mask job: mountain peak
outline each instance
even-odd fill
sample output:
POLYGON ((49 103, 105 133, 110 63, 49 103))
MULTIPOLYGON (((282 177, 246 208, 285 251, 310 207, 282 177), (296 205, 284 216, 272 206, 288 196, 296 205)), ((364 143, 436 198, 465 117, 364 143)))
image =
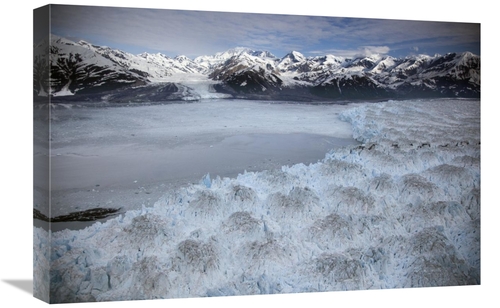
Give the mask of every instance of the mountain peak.
POLYGON ((143 58, 146 59, 152 59, 157 58, 170 59, 170 57, 164 54, 160 53, 153 54, 146 52, 144 52, 138 55, 138 56, 143 58))
POLYGON ((305 60, 306 59, 304 55, 297 51, 292 51, 288 53, 283 59, 287 58, 292 60, 294 62, 300 62, 305 60))
POLYGON ((187 56, 183 55, 179 55, 174 58, 174 59, 182 63, 182 62, 186 61, 190 61, 190 60, 187 56))
POLYGON ((236 47, 229 49, 224 52, 220 52, 215 55, 226 56, 230 56, 228 57, 240 55, 244 53, 250 54, 254 51, 252 49, 245 47, 236 47))

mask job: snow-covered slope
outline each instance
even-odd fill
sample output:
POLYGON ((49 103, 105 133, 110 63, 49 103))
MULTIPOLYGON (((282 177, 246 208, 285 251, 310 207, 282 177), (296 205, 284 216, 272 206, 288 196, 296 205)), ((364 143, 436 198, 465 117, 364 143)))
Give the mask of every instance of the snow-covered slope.
POLYGON ((148 53, 142 53, 138 55, 135 55, 106 47, 96 46, 84 41, 79 41, 77 44, 90 50, 110 60, 114 63, 130 71, 140 72, 150 80, 152 81, 178 73, 199 73, 204 69, 193 61, 182 55, 172 58, 161 53, 152 54, 148 53))
MULTIPOLYGON (((218 84, 212 90, 235 97, 269 99, 290 99, 294 97, 307 100, 330 99, 365 99, 431 97, 480 97, 480 58, 470 53, 438 55, 432 56, 420 55, 399 59, 388 56, 375 55, 350 59, 331 55, 307 57, 294 50, 280 59, 268 52, 239 47, 209 56, 201 56, 192 60, 184 56, 170 57, 161 53, 153 54, 145 53, 134 55, 107 47, 97 46, 84 41, 74 42, 53 35, 50 46, 52 83, 50 88, 52 95, 100 93, 131 85, 135 86, 154 83, 171 82, 178 88, 185 86, 175 78, 185 75, 202 75, 213 84, 218 84), (77 67, 80 73, 70 75, 71 67, 77 67)), ((49 92, 48 86, 40 86, 40 82, 35 82, 34 87, 35 94, 44 95, 49 92)), ((166 95, 163 100, 177 99, 181 93, 196 92, 193 88, 191 91, 177 91, 173 97, 166 95)), ((149 99, 146 94, 145 100, 158 99, 154 94, 149 99)), ((193 97, 204 97, 201 95, 189 94, 193 97)), ((88 99, 103 99, 99 96, 88 99)))
POLYGON ((147 80, 142 75, 127 67, 115 60, 120 57, 125 58, 129 55, 120 51, 115 51, 105 47, 97 47, 84 42, 75 43, 61 37, 53 36, 51 41, 50 48, 51 84, 53 96, 72 95, 78 92, 97 92, 119 88, 125 86, 145 84, 147 80))
POLYGON ((198 184, 167 192, 153 207, 129 212, 103 223, 97 223, 83 230, 53 232, 50 237, 41 227, 34 230, 34 296, 46 293, 49 284, 52 303, 281 293, 469 285, 480 285, 480 103, 476 100, 425 100, 419 101, 393 101, 364 105, 341 112, 340 117, 351 124, 356 138, 364 144, 341 148, 326 154, 325 159, 315 164, 286 166, 274 171, 247 172, 235 178, 205 178, 198 184))
POLYGON ((269 58, 273 59, 276 57, 269 52, 265 51, 255 51, 249 48, 243 47, 236 47, 226 51, 217 53, 214 55, 207 55, 196 57, 193 61, 205 68, 205 71, 208 75, 215 67, 219 66, 231 58, 236 57, 247 55, 264 59, 269 58))

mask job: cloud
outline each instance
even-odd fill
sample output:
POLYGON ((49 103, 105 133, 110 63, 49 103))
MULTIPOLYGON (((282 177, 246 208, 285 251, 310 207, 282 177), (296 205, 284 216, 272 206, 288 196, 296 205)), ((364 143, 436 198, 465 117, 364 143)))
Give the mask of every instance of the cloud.
POLYGON ((139 52, 146 51, 160 51, 172 56, 183 54, 192 57, 204 54, 212 54, 238 46, 246 46, 251 48, 271 51, 279 57, 292 50, 300 51, 305 54, 310 50, 323 51, 334 50, 342 52, 332 53, 352 56, 358 54, 383 54, 397 50, 408 50, 417 45, 428 50, 437 46, 446 45, 453 49, 453 45, 479 41, 479 24, 446 23, 411 21, 290 15, 280 15, 249 13, 233 13, 198 11, 140 9, 128 8, 54 5, 52 12, 52 28, 54 33, 66 37, 79 37, 96 44, 102 44, 117 48, 129 48, 139 52))
POLYGON ((258 48, 274 47, 279 46, 283 49, 296 49, 305 45, 316 44, 327 36, 329 24, 325 18, 304 16, 213 12, 170 10, 136 9, 128 8, 82 6, 64 6, 56 5, 53 9, 53 31, 60 35, 65 36, 88 38, 93 37, 114 44, 133 46, 176 53, 192 53, 196 51, 200 53, 215 52, 242 45, 258 48))
POLYGON ((385 46, 364 46, 359 48, 360 52, 358 55, 363 56, 381 55, 385 55, 389 53, 390 49, 389 47, 385 46))
POLYGON ((319 55, 330 54, 337 56, 348 58, 365 57, 376 55, 386 55, 392 50, 387 46, 361 46, 355 49, 334 49, 320 50, 310 51, 311 54, 315 54, 319 55))

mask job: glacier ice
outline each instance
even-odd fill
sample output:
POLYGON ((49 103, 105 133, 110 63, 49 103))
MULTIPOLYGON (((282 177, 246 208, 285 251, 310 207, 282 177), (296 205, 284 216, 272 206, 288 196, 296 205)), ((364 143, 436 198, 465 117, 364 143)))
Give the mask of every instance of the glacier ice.
POLYGON ((98 222, 82 230, 64 230, 51 233, 49 244, 46 230, 35 227, 33 264, 36 270, 34 285, 36 294, 46 294, 50 280, 50 299, 53 303, 282 293, 324 291, 467 285, 480 283, 480 102, 473 100, 422 100, 418 101, 392 101, 359 105, 341 112, 340 117, 351 124, 354 136, 363 144, 347 146, 330 151, 321 162, 309 165, 299 164, 261 172, 246 172, 234 178, 209 178, 208 173, 199 183, 169 191, 151 207, 128 211, 103 223, 98 222))
POLYGON ((211 182, 210 175, 208 172, 202 179, 201 181, 203 185, 204 185, 208 188, 212 187, 211 186, 211 182))

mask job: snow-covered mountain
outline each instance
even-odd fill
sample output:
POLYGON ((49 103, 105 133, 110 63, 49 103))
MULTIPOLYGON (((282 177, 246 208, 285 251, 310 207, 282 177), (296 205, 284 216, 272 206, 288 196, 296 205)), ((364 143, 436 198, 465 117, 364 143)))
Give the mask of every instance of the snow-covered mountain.
POLYGON ((154 101, 186 99, 196 99, 207 96, 196 93, 199 89, 238 98, 309 100, 329 100, 440 97, 480 97, 480 57, 468 52, 459 54, 451 53, 444 55, 419 55, 400 58, 377 55, 354 58, 347 58, 330 55, 307 57, 295 50, 280 58, 266 51, 256 51, 249 48, 239 47, 208 56, 201 56, 192 60, 185 56, 170 57, 160 53, 153 54, 147 53, 135 55, 107 47, 94 45, 84 41, 75 42, 53 35, 49 43, 38 45, 34 65, 34 94, 42 96, 50 92, 52 96, 67 99, 69 95, 75 100, 144 101, 154 101), (49 61, 42 59, 48 48, 49 61), (47 64, 50 68, 50 78, 47 77, 47 64), (196 80, 196 89, 191 86, 192 80, 196 80))
POLYGON ((143 75, 141 71, 136 71, 115 60, 119 58, 126 59, 132 55, 105 47, 94 46, 84 42, 76 43, 63 38, 53 36, 50 42, 45 41, 36 46, 34 54, 34 69, 33 73, 34 91, 37 95, 43 96, 50 92, 54 97, 78 94, 83 95, 98 94, 108 91, 116 90, 120 88, 147 84, 148 80, 143 75))
POLYGON ((317 98, 330 99, 360 99, 438 97, 480 97, 480 57, 469 53, 428 56, 420 55, 399 59, 388 56, 374 56, 349 59, 332 55, 316 57, 305 57, 295 50, 282 58, 268 58, 252 57, 248 54, 239 56, 220 64, 211 74, 211 78, 222 81, 226 91, 236 95, 250 92, 255 96, 259 96, 259 88, 264 92, 273 93, 273 98, 289 94, 289 98, 295 95, 305 99, 317 98))

